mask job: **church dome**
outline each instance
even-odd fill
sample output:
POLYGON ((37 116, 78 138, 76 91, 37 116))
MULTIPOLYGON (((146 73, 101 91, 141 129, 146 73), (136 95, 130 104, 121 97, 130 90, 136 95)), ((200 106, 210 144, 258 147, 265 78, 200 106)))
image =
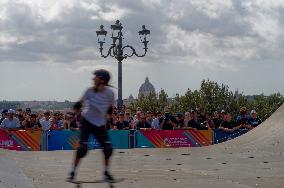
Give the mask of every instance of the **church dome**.
POLYGON ((139 91, 139 95, 144 94, 142 95, 147 96, 149 94, 151 93, 149 92, 155 92, 155 88, 154 88, 153 84, 151 84, 148 77, 146 77, 145 82, 140 86, 139 91))

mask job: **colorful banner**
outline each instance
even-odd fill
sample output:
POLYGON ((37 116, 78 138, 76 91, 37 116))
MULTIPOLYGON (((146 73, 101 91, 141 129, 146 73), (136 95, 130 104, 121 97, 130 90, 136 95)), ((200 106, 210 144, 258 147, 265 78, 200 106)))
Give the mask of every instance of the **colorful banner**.
POLYGON ((216 144, 230 140, 242 135, 248 132, 248 130, 246 129, 241 129, 231 132, 227 132, 222 130, 216 129, 214 131, 214 144, 216 144))
MULTIPOLYGON (((197 147, 206 146, 223 142, 237 137, 249 131, 245 129, 241 129, 233 132, 224 132, 226 131, 215 129, 217 130, 175 130, 171 131, 145 130, 137 131, 130 135, 128 130, 119 130, 121 131, 114 130, 108 131, 110 139, 114 148, 123 149, 127 149, 131 147, 131 145, 137 148, 155 148, 178 147, 197 147), (131 144, 130 141, 134 142, 135 139, 135 144, 131 144)), ((20 131, 10 131, 0 130, 0 148, 19 151, 40 151, 40 145, 41 132, 40 130, 32 131, 18 130, 20 131)), ((48 131, 47 136, 48 150, 75 150, 79 145, 79 131, 62 130, 60 131, 48 131)), ((89 149, 95 149, 100 147, 95 138, 90 137, 89 142, 89 149)))
POLYGON ((0 130, 0 148, 19 151, 39 151, 40 149, 40 130, 30 131, 21 130, 15 131, 10 131, 0 130))
MULTIPOLYGON (((76 149, 79 145, 79 131, 75 131, 63 130, 59 131, 53 130, 54 131, 49 131, 48 136, 48 149, 49 151, 54 150, 72 150, 76 149)), ((118 131, 112 130, 114 131, 108 131, 109 136, 111 141, 114 148, 124 149, 128 149, 129 147, 129 131, 121 130, 123 131, 118 131)), ((90 149, 94 149, 101 148, 99 144, 93 136, 91 136, 89 140, 89 143, 88 148, 90 149)))
POLYGON ((156 130, 142 130, 136 133, 136 147, 153 147, 157 148, 174 147, 196 147, 207 146, 212 144, 212 131, 210 130, 175 130, 171 131, 163 130, 162 131, 156 130))

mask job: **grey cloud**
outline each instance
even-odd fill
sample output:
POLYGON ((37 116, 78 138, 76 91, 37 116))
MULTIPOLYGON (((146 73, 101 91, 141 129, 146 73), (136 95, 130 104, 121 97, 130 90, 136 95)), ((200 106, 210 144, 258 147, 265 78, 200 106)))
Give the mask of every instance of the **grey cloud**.
MULTIPOLYGON (((149 53, 144 59, 145 62, 162 62, 175 58, 184 61, 189 61, 193 56, 193 59, 204 58, 200 56, 200 50, 204 50, 203 54, 214 61, 226 61, 228 63, 243 59, 244 47, 256 54, 252 59, 256 57, 275 58, 283 58, 282 53, 272 48, 270 41, 266 41, 261 45, 262 38, 252 31, 252 25, 246 18, 254 13, 247 10, 241 2, 237 0, 233 1, 233 7, 227 11, 221 12, 217 18, 211 18, 203 12, 197 9, 188 1, 162 1, 161 4, 157 4, 150 6, 141 1, 121 0, 118 1, 97 1, 96 4, 99 10, 87 9, 81 5, 79 0, 72 8, 65 9, 61 14, 59 18, 47 22, 46 20, 33 14, 32 8, 26 4, 16 4, 11 1, 7 5, 8 19, 0 23, 0 29, 14 36, 23 38, 28 37, 32 39, 22 43, 17 42, 10 44, 0 44, 7 45, 8 49, 0 50, 1 61, 41 61, 50 60, 56 62, 71 62, 98 59, 98 46, 95 31, 101 24, 105 25, 107 30, 110 31, 109 26, 112 22, 102 19, 100 13, 112 11, 109 7, 114 4, 119 7, 130 10, 129 14, 120 19, 124 27, 126 45, 127 44, 133 45, 139 52, 142 52, 142 47, 137 32, 143 23, 151 30, 151 34, 149 46, 149 53), (166 37, 173 25, 178 27, 189 36, 195 32, 212 36, 209 46, 205 44, 201 44, 200 48, 195 49, 188 44, 191 39, 182 41, 184 44, 184 49, 170 43, 166 37), (177 11, 181 11, 177 18, 172 17, 177 11), (239 38, 239 45, 233 42, 234 38, 239 38), (247 42, 242 39, 246 38, 252 39, 247 42), (236 55, 229 54, 234 50, 236 55), (207 49, 210 54, 205 54, 207 49), (95 17, 100 19, 91 19, 95 17)), ((282 23, 284 13, 279 10, 272 15, 282 23)), ((282 35, 277 42, 279 47, 283 48, 284 41, 282 35)), ((87 3, 92 3, 95 1, 83 1, 87 3)), ((178 39, 173 38, 173 43, 178 39)))

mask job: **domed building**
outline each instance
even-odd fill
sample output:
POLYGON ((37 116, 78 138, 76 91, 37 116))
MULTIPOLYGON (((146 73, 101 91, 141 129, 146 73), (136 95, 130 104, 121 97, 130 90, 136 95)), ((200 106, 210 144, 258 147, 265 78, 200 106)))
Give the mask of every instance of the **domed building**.
POLYGON ((152 83, 151 84, 148 77, 146 77, 145 82, 141 85, 139 89, 139 93, 138 96, 144 95, 145 96, 149 95, 151 92, 155 92, 155 89, 152 83))

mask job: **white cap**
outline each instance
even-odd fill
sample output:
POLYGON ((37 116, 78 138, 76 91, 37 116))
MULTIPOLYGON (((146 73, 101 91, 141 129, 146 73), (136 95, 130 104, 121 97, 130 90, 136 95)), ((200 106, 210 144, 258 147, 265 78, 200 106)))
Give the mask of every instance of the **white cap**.
POLYGON ((15 114, 15 110, 11 109, 10 110, 9 108, 8 113, 13 114, 15 114))
POLYGON ((253 111, 252 109, 251 114, 257 114, 257 113, 254 109, 253 111))

